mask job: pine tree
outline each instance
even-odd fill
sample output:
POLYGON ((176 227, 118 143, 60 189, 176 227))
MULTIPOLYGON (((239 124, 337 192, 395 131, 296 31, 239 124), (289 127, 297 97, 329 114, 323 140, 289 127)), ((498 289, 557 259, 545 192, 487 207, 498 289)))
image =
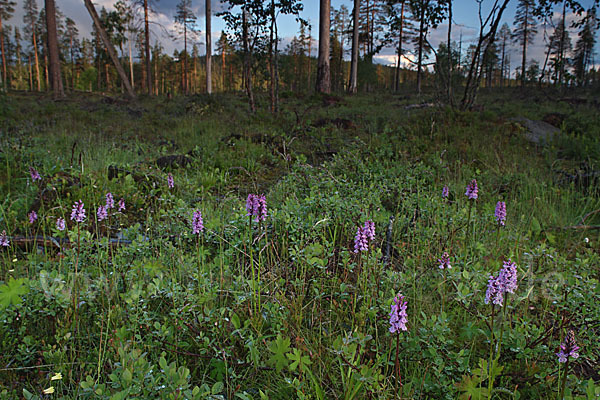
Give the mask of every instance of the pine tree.
POLYGON ((587 71, 592 61, 593 51, 596 40, 595 35, 597 23, 595 8, 587 11, 588 12, 581 30, 578 35, 579 39, 577 40, 574 52, 574 72, 578 85, 583 86, 587 84, 587 71))
POLYGON ((32 48, 34 54, 37 89, 39 92, 41 89, 41 79, 39 65, 39 59, 38 44, 39 36, 37 30, 37 23, 38 9, 36 0, 25 0, 23 7, 24 7, 24 12, 23 21, 25 25, 24 28, 25 34, 31 38, 32 48))
POLYGON ((219 39, 216 43, 216 48, 217 52, 221 54, 221 69, 222 91, 226 91, 226 69, 227 59, 229 55, 230 55, 232 51, 232 47, 229 41, 228 37, 226 33, 222 31, 219 39))
POLYGON ((527 49, 533 40, 537 32, 537 23, 533 13, 533 9, 535 4, 535 0, 519 0, 515 17, 514 25, 513 38, 522 48, 521 82, 521 85, 524 86, 526 77, 526 63, 527 49))
POLYGON ((572 47, 570 36, 568 30, 565 26, 564 12, 563 16, 556 26, 554 31, 550 38, 549 45, 550 65, 553 71, 551 77, 557 85, 562 85, 565 71, 565 67, 567 63, 567 54, 571 51, 572 47))
POLYGON ((11 17, 14 12, 15 2, 11 0, 0 0, 0 50, 2 53, 2 84, 8 87, 7 77, 6 52, 4 42, 4 36, 2 24, 3 21, 6 21, 11 18, 11 17))
POLYGON ((405 45, 414 40, 414 30, 413 17, 410 13, 410 9, 407 4, 407 0, 389 0, 386 5, 386 13, 387 19, 386 24, 388 28, 387 38, 390 43, 396 43, 396 52, 397 58, 395 72, 395 90, 398 91, 400 83, 400 72, 402 64, 402 59, 407 52, 405 45))
POLYGON ((424 61, 431 49, 428 43, 427 37, 431 28, 436 28, 439 23, 444 19, 447 3, 443 0, 409 0, 409 5, 413 14, 418 22, 418 35, 416 35, 414 40, 417 57, 417 94, 421 94, 422 73, 424 61))
POLYGON ((509 74, 506 74, 506 67, 509 67, 510 70, 510 65, 507 61, 507 48, 510 44, 510 40, 512 36, 511 30, 508 24, 504 23, 500 29, 498 33, 498 38, 497 42, 499 43, 501 54, 500 82, 500 84, 503 88, 506 75, 510 76, 510 71, 509 74))
POLYGON ((65 42, 62 48, 69 49, 69 59, 71 63, 71 90, 73 90, 75 86, 75 68, 76 64, 75 55, 79 50, 80 44, 79 46, 78 30, 75 23, 71 18, 67 18, 66 23, 65 42))
POLYGON ((175 16, 175 21, 182 30, 184 41, 184 50, 182 54, 183 60, 182 89, 182 93, 187 94, 188 93, 187 64, 187 44, 188 34, 192 36, 196 36, 198 31, 195 26, 196 18, 191 8, 191 0, 181 0, 177 5, 177 12, 175 16))

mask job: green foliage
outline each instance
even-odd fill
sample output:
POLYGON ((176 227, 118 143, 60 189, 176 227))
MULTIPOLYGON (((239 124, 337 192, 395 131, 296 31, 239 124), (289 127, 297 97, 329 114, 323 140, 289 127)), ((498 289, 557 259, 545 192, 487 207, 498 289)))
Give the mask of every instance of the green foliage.
POLYGON ((0 286, 0 308, 6 308, 12 304, 17 305, 23 301, 21 296, 27 294, 29 290, 27 286, 27 280, 23 278, 13 279, 15 278, 10 278, 8 282, 0 286))
POLYGON ((563 123, 565 134, 545 148, 531 147, 505 118, 521 110, 530 118, 541 118, 528 102, 491 100, 483 113, 434 109, 403 111, 406 100, 383 94, 343 98, 334 106, 322 107, 323 97, 284 99, 280 115, 246 115, 243 97, 221 96, 139 100, 141 112, 89 96, 58 103, 15 98, 9 119, 0 119, 0 129, 16 133, 0 140, 9 151, 0 153, 0 230, 8 231, 12 245, 0 250, 0 398, 63 398, 328 399, 395 398, 397 387, 403 398, 487 398, 491 376, 493 398, 555 398, 558 365, 555 353, 567 330, 575 329, 581 352, 567 373, 566 398, 591 399, 599 393, 586 367, 599 363, 596 325, 600 311, 597 267, 600 261, 597 230, 561 229, 580 224, 598 225, 600 201, 594 187, 568 181, 557 171, 578 167, 583 160, 589 168, 597 168, 597 116, 586 108, 570 109, 569 103, 539 104, 541 110, 570 113, 563 123), (496 273, 508 257, 518 264, 519 289, 508 297, 506 310, 483 303, 490 273, 496 273), (408 330, 397 337, 389 333, 390 303, 399 291, 408 300, 408 330), (250 222, 244 205, 248 193, 266 193, 269 214, 265 223, 250 222), (353 238, 367 218, 376 223, 376 237, 366 253, 354 253, 353 238), (108 191, 125 200, 126 211, 111 210, 109 219, 97 222, 96 211, 108 191), (68 219, 73 202, 84 200, 88 218, 78 226, 68 219), (498 230, 493 213, 498 200, 507 201, 507 225, 498 230), (464 196, 465 185, 473 177, 480 183, 479 199, 471 205, 464 196), (190 164, 157 166, 156 158, 175 154, 186 155, 190 164), (191 214, 201 209, 206 230, 199 236, 191 234, 191 214), (45 193, 38 209, 39 220, 31 226, 26 217, 41 192, 45 193), (437 260, 445 250, 451 255, 452 269, 439 270, 437 260), (44 181, 33 184, 27 170, 31 164, 41 172, 44 181), (47 238, 35 245, 14 240, 13 236, 47 238), (67 233, 54 228, 58 216, 67 217, 67 233), (168 172, 176 178, 173 190, 165 186, 168 172), (443 185, 450 187, 449 200, 440 198, 443 185), (63 374, 60 381, 49 381, 55 373, 63 374))

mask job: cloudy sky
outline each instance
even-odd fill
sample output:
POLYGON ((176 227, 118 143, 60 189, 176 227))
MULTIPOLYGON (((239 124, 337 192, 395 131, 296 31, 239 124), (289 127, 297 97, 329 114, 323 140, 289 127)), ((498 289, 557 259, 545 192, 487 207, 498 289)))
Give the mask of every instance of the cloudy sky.
MULTIPOLYGON (((458 42, 462 34, 463 49, 467 48, 469 44, 476 40, 479 24, 476 0, 454 0, 453 30, 452 38, 458 42)), ((165 32, 173 32, 175 28, 173 18, 178 0, 150 0, 154 5, 155 13, 151 19, 164 28, 154 25, 152 42, 160 40, 168 54, 172 54, 175 49, 182 48, 183 44, 168 37, 165 32)), ((92 24, 91 18, 84 7, 83 0, 56 0, 57 5, 63 13, 75 21, 81 34, 85 36, 89 36, 92 24)), ((299 25, 292 16, 283 16, 278 19, 279 32, 283 42, 280 48, 284 48, 293 36, 297 34, 299 25)), ((318 34, 318 18, 319 0, 305 0, 301 17, 309 22, 313 28, 313 36, 318 34)), ((543 30, 541 24, 538 27, 538 34, 533 44, 528 50, 528 59, 535 59, 542 63, 545 49, 543 30)), ((219 38, 222 30, 226 29, 224 21, 214 15, 225 6, 218 0, 212 0, 213 4, 213 42, 219 38)), ((442 41, 446 41, 448 22, 444 21, 439 27, 430 33, 429 41, 435 48, 442 41)), ((204 0, 192 0, 192 5, 195 13, 198 18, 198 26, 203 33, 205 24, 204 11, 204 0)), ((379 55, 375 58, 377 62, 390 64, 396 61, 393 49, 383 49, 379 55)), ((502 20, 512 26, 517 0, 511 0, 502 20)), ((14 16, 8 21, 8 25, 22 25, 23 11, 19 5, 24 1, 17 0, 17 9, 14 16)), ((520 50, 512 45, 511 58, 513 68, 520 63, 520 50)), ((109 9, 113 9, 113 5, 118 0, 96 0, 95 4, 98 10, 103 6, 109 9)), ((352 0, 331 0, 332 8, 339 8, 342 4, 352 10, 352 0)), ((201 52, 204 53, 204 36, 202 35, 199 41, 201 52)), ((594 0, 580 0, 584 6, 591 6, 594 0)), ((571 36, 573 45, 578 37, 573 29, 571 36)), ((484 6, 492 4, 494 0, 483 0, 484 6)), ((313 47, 313 56, 316 56, 317 42, 313 47)), ((44 0, 37 0, 41 9, 44 0)), ((572 20, 577 17, 569 14, 568 19, 572 20)))

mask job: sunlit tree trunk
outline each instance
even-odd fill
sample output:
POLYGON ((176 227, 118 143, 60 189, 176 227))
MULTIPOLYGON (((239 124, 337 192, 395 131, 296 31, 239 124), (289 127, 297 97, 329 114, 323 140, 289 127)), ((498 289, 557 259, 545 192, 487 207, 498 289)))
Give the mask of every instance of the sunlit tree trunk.
POLYGON ((206 79, 207 93, 210 94, 212 93, 212 51, 211 16, 211 0, 206 0, 206 79))
POLYGON ((148 94, 152 95, 153 91, 152 90, 152 72, 150 54, 149 26, 149 11, 148 0, 144 0, 144 13, 145 35, 145 52, 146 72, 147 86, 148 94))
POLYGON ((322 93, 331 93, 330 61, 330 15, 330 0, 320 0, 319 38, 319 48, 317 70, 316 91, 322 93))
POLYGON ((353 25, 352 50, 351 63, 350 80, 348 89, 349 93, 353 94, 357 92, 358 61, 359 39, 359 18, 360 0, 354 0, 353 25))

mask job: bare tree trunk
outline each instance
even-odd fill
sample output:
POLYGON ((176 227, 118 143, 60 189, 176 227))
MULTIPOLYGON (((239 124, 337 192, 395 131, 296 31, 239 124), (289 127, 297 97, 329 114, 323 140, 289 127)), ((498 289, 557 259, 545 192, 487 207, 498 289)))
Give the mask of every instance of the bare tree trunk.
POLYGON ((61 72, 56 24, 56 13, 54 0, 45 0, 46 21, 47 35, 47 44, 49 56, 51 81, 52 85, 53 95, 55 99, 63 98, 65 96, 62 79, 61 72))
POLYGON ((75 63, 74 59, 73 42, 73 37, 71 34, 70 39, 70 48, 71 68, 71 91, 74 91, 75 77, 75 63))
POLYGON ((480 27, 480 31, 476 49, 470 66, 466 84, 461 102, 461 109, 465 110, 471 107, 476 97, 478 88, 481 81, 481 70, 479 60, 483 43, 487 41, 487 45, 484 54, 486 54, 489 47, 493 44, 500 20, 510 0, 504 0, 503 4, 495 11, 491 26, 487 34, 483 35, 483 26, 480 27))
POLYGON ((311 68, 312 64, 311 60, 312 50, 312 41, 311 28, 309 25, 309 39, 308 48, 307 69, 307 86, 308 90, 310 90, 311 84, 311 68))
POLYGON ((541 87, 542 85, 543 79, 545 78, 545 74, 547 65, 548 62, 551 49, 549 44, 547 51, 546 52, 546 53, 543 66, 541 72, 540 76, 538 80, 538 86, 541 87))
POLYGON ((251 58, 249 42, 248 31, 247 11, 244 8, 243 13, 243 41, 245 57, 244 60, 244 66, 245 84, 246 90, 249 100, 249 104, 251 112, 255 112, 256 111, 254 98, 252 84, 251 58))
POLYGON ((348 90, 349 93, 354 94, 357 92, 358 52, 359 48, 359 16, 360 0, 354 0, 353 21, 352 51, 351 59, 351 63, 350 80, 348 90))
POLYGON ((566 6, 565 2, 563 2, 562 25, 562 29, 560 42, 559 49, 559 76, 558 83, 560 87, 563 81, 564 71, 564 57, 566 34, 565 16, 566 12, 566 6))
POLYGON ((422 70, 423 51, 424 41, 425 17, 425 5, 421 4, 420 16, 419 17, 420 21, 419 30, 418 49, 417 72, 417 95, 421 94, 422 70))
POLYGON ((212 93, 212 49, 211 14, 211 0, 206 0, 206 79, 207 93, 210 94, 212 93))
POLYGON ((448 0, 448 7, 449 17, 448 22, 447 45, 447 49, 448 53, 447 58, 448 65, 447 72, 447 95, 449 104, 453 104, 452 91, 452 78, 453 66, 452 57, 451 40, 452 18, 452 0, 448 0))
POLYGON ((227 72, 226 65, 226 60, 225 51, 223 48, 221 55, 222 60, 221 70, 222 84, 222 88, 225 93, 226 90, 226 70, 227 72))
POLYGON ((184 49, 183 60, 182 89, 183 94, 187 95, 188 91, 187 67, 187 25, 184 21, 184 49))
POLYGON ((132 47, 131 40, 128 41, 129 49, 129 65, 130 75, 131 85, 133 89, 134 87, 134 75, 133 68, 132 51, 132 47))
POLYGON ((32 22, 32 40, 34 49, 35 61, 35 65, 37 84, 37 90, 41 92, 41 79, 40 75, 39 62, 38 51, 36 34, 35 27, 35 26, 32 22))
POLYGON ((144 0, 144 13, 145 35, 145 52, 146 72, 147 86, 148 94, 152 96, 152 72, 150 54, 149 26, 149 11, 148 0, 144 0))
MULTIPOLYGON (((106 48, 109 55, 110 56, 130 98, 135 99, 135 94, 113 46, 108 37, 108 36, 94 7, 91 0, 84 0, 85 5, 93 20, 97 30, 106 48)), ((148 75, 148 82, 151 86, 151 75, 148 75)))
POLYGON ((159 90, 160 62, 160 58, 159 54, 155 54, 154 61, 154 93, 157 97, 159 94, 159 90))
POLYGON ((528 28, 529 8, 528 3, 525 3, 525 24, 524 29, 523 46, 522 57, 521 80, 521 86, 524 87, 525 85, 525 78, 526 60, 526 56, 528 37, 528 28))
POLYGON ((274 50, 274 40, 276 40, 274 37, 275 10, 274 0, 271 0, 271 22, 270 26, 269 49, 269 62, 270 82, 269 86, 270 90, 270 103, 271 112, 274 113, 275 111, 275 79, 274 58, 273 54, 274 50))
POLYGON ((31 58, 32 57, 28 56, 28 63, 29 81, 30 85, 29 86, 30 90, 33 91, 33 75, 31 62, 31 58))
POLYGON ((2 25, 2 21, 1 12, 0 15, 0 50, 2 53, 2 67, 3 65, 2 72, 3 79, 2 81, 5 86, 8 87, 7 76, 7 69, 5 51, 4 38, 2 25))
POLYGON ((108 63, 105 63, 104 66, 105 77, 107 89, 109 91, 113 90, 112 89, 109 72, 109 67, 108 63))
POLYGON ((506 41, 506 37, 503 37, 502 52, 500 80, 500 87, 504 87, 505 67, 505 55, 506 41))
POLYGON ((320 0, 319 36, 319 49, 317 69, 316 91, 323 93, 331 93, 330 61, 329 59, 330 55, 330 0, 320 0))
POLYGON ((399 91, 400 81, 401 61, 403 49, 403 44, 404 36, 403 38, 404 26, 404 19, 405 1, 403 0, 401 4, 400 23, 399 32, 398 53, 398 59, 395 74, 395 91, 397 92, 399 91))
POLYGON ((49 74, 48 63, 49 65, 48 56, 48 50, 46 47, 46 54, 44 55, 44 59, 45 79, 45 90, 48 91, 50 90, 50 83, 49 74))
POLYGON ((275 18, 274 25, 275 42, 274 47, 274 68, 275 74, 274 72, 275 84, 275 113, 279 112, 279 74, 278 51, 278 31, 277 22, 275 18))

